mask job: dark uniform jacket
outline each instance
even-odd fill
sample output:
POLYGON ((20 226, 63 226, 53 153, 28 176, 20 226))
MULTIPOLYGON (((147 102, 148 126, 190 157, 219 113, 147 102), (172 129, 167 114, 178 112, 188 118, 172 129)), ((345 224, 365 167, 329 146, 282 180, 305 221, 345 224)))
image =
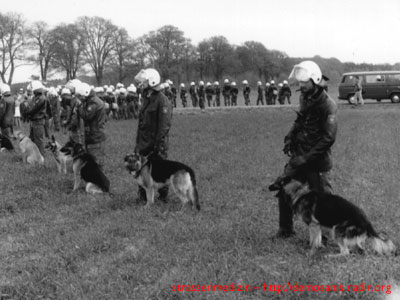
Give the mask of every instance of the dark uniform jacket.
POLYGON ((31 103, 30 104, 30 108, 28 112, 28 118, 32 121, 40 121, 45 119, 47 115, 46 112, 46 105, 47 99, 45 95, 40 95, 42 96, 34 96, 31 103))
POLYGON ((257 89, 259 98, 262 98, 263 96, 263 88, 260 86, 258 86, 258 91, 257 89))
POLYGON ((245 96, 249 96, 251 92, 251 88, 249 86, 245 86, 247 87, 244 87, 243 91, 243 95, 245 96))
POLYGON ((87 100, 80 105, 79 110, 79 116, 83 119, 85 128, 85 144, 96 144, 102 142, 106 140, 106 136, 104 131, 106 120, 106 116, 105 105, 103 101, 95 95, 94 91, 91 91, 89 96, 87 100))
MULTIPOLYGON (((291 157, 302 156, 305 160, 305 167, 311 170, 319 172, 324 172, 328 171, 332 168, 331 151, 331 147, 335 141, 337 130, 337 121, 336 116, 337 110, 337 106, 334 100, 329 97, 323 88, 318 87, 316 92, 311 95, 301 95, 300 100, 300 111, 296 120, 289 133, 285 138, 285 144, 290 143, 294 155, 291 157)), ((291 161, 288 162, 290 166, 291 161)))
POLYGON ((214 90, 212 86, 207 86, 205 89, 205 91, 206 95, 211 96, 214 94, 214 90))
POLYGON ((291 90, 289 86, 287 85, 283 85, 283 87, 281 89, 281 93, 282 95, 286 95, 291 96, 291 90))
POLYGON ((167 97, 161 92, 151 90, 151 91, 143 95, 143 104, 139 116, 139 120, 136 141, 136 147, 135 151, 143 155, 149 155, 153 150, 156 154, 161 153, 165 153, 168 149, 168 134, 170 129, 172 116, 172 109, 171 104, 167 97))
POLYGON ((14 100, 12 96, 10 95, 4 95, 0 100, 0 127, 2 128, 6 128, 13 125, 14 113, 14 100))
POLYGON ((239 92, 238 88, 236 86, 232 86, 230 89, 230 95, 233 96, 237 96, 239 92))
POLYGON ((231 85, 229 84, 224 84, 223 88, 222 93, 224 96, 229 96, 231 92, 231 85))
POLYGON ((197 90, 197 94, 199 98, 204 98, 205 94, 205 90, 204 86, 199 86, 199 88, 197 90))
POLYGON ((187 91, 186 88, 181 88, 180 92, 180 96, 181 100, 182 98, 186 98, 187 91))
POLYGON ((219 86, 215 86, 215 88, 214 92, 218 99, 220 97, 221 91, 220 87, 219 86))

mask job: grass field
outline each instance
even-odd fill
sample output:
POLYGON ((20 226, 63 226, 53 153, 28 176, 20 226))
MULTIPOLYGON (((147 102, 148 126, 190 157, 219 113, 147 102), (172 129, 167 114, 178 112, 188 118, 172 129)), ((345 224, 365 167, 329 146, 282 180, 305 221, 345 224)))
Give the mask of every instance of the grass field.
MULTIPOLYGON (((277 200, 266 188, 280 173, 287 158, 282 154, 283 139, 296 116, 291 108, 254 109, 244 110, 221 110, 180 114, 174 114, 170 137, 170 158, 184 162, 193 167, 196 173, 202 209, 199 213, 181 212, 179 200, 172 195, 168 204, 158 203, 148 211, 135 202, 137 187, 123 166, 123 156, 133 150, 137 123, 133 120, 108 123, 107 161, 104 169, 110 180, 114 197, 85 195, 83 191, 72 193, 73 179, 71 174, 59 175, 50 154, 46 157, 46 166, 40 169, 22 164, 18 155, 1 152, 0 187, 0 275, 1 299, 261 299, 380 299, 388 294, 384 292, 298 292, 277 293, 262 290, 263 284, 276 284, 345 285, 391 285, 391 291, 400 283, 400 262, 398 257, 382 257, 374 255, 369 246, 366 255, 355 254, 339 258, 326 258, 325 254, 338 253, 338 248, 331 242, 313 259, 308 258, 308 234, 306 226, 297 220, 295 224, 296 236, 287 240, 271 240, 277 230, 278 216, 277 200), (173 292, 173 284, 207 285, 212 284, 229 285, 233 283, 262 287, 245 292, 173 292)), ((330 175, 334 191, 362 207, 378 231, 385 231, 397 245, 400 238, 400 218, 398 173, 400 138, 399 106, 390 104, 370 104, 356 110, 341 104, 338 112, 339 130, 333 153, 334 167, 330 175)), ((62 141, 66 141, 66 136, 57 136, 62 141)))

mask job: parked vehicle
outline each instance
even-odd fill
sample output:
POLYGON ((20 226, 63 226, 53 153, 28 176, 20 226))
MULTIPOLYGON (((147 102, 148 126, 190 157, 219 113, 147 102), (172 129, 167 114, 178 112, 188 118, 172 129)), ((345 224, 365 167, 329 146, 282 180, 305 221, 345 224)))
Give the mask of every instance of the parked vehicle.
POLYGON ((339 85, 339 100, 347 100, 351 105, 354 101, 355 85, 355 76, 361 78, 363 87, 362 94, 364 99, 375 99, 378 101, 385 99, 390 99, 394 103, 400 103, 400 71, 370 71, 366 72, 352 72, 344 73, 341 81, 339 85))

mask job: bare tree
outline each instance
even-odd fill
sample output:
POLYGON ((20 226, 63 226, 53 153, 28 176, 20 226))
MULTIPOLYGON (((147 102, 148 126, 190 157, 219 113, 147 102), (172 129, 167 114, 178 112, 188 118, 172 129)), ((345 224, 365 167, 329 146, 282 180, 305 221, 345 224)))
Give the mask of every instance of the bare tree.
POLYGON ((76 23, 80 29, 86 41, 86 46, 84 50, 84 54, 95 75, 98 85, 102 85, 103 75, 104 70, 111 57, 111 52, 114 48, 113 37, 118 28, 109 20, 107 20, 100 17, 89 17, 85 16, 78 18, 77 23, 76 23))
POLYGON ((76 74, 81 65, 82 58, 82 54, 85 46, 85 40, 78 28, 75 24, 60 24, 50 32, 54 41, 54 54, 52 63, 54 64, 54 67, 59 68, 65 70, 66 74, 66 79, 67 81, 76 77, 76 74))
POLYGON ((133 48, 134 41, 130 38, 125 28, 119 28, 114 34, 113 41, 114 45, 114 49, 112 57, 113 66, 114 65, 118 75, 118 81, 121 82, 128 76, 127 72, 130 66, 135 63, 134 59, 133 48))
POLYGON ((24 27, 25 21, 22 15, 17 13, 11 13, 1 14, 0 12, 0 58, 1 60, 0 75, 3 82, 7 82, 11 86, 15 70, 15 69, 22 64, 18 64, 18 61, 22 61, 23 57, 23 50, 25 34, 25 29, 24 27), (6 77, 8 74, 8 80, 6 77))
POLYGON ((40 67, 41 75, 42 80, 47 81, 47 75, 50 65, 50 63, 53 58, 55 54, 55 42, 53 36, 48 28, 48 24, 42 21, 37 22, 33 23, 32 27, 28 31, 28 35, 31 39, 31 44, 33 48, 38 50, 38 54, 33 56, 31 59, 36 62, 38 62, 40 67))

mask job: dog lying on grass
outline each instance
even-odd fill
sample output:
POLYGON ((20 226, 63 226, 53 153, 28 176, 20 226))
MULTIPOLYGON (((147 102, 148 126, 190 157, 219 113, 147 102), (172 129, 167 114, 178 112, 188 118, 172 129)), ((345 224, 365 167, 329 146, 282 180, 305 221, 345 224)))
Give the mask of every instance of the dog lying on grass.
POLYGON ((127 154, 124 159, 125 165, 129 173, 133 175, 136 181, 146 192, 147 203, 146 208, 155 203, 154 202, 155 191, 165 186, 170 185, 177 196, 181 201, 183 206, 188 203, 191 207, 195 206, 196 210, 200 210, 200 206, 194 171, 189 167, 179 162, 160 159, 153 155, 146 157, 136 154, 127 154))
POLYGON ((52 135, 51 140, 46 144, 45 148, 51 151, 55 160, 57 165, 57 169, 60 174, 67 174, 67 164, 72 161, 72 153, 67 150, 64 152, 60 151, 62 147, 61 146, 56 140, 54 136, 55 135, 52 135))
POLYGON ((98 193, 109 192, 110 184, 109 179, 105 175, 98 164, 96 162, 94 157, 85 151, 84 146, 81 144, 75 142, 71 139, 59 150, 66 155, 71 155, 73 162, 74 183, 73 192, 79 189, 82 178, 86 183, 85 191, 88 193, 97 194, 98 193))
POLYGON ((314 255, 319 247, 321 247, 321 228, 325 228, 330 230, 333 239, 340 248, 340 255, 349 255, 349 247, 356 247, 363 251, 364 249, 362 245, 368 237, 372 239, 372 248, 379 254, 395 254, 396 248, 392 241, 377 234, 375 230, 364 212, 358 207, 349 201, 339 196, 322 192, 310 191, 306 185, 294 179, 288 178, 283 178, 268 187, 270 191, 278 191, 276 198, 282 198, 289 203, 292 208, 294 213, 302 219, 309 227, 311 249, 309 254, 314 255))

